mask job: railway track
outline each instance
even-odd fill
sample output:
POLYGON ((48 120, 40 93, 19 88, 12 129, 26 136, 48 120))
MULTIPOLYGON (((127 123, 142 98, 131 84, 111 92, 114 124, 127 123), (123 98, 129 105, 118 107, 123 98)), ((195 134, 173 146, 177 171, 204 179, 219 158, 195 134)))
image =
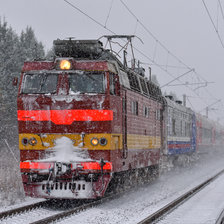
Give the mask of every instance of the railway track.
POLYGON ((77 213, 84 210, 100 204, 107 201, 108 200, 112 199, 113 196, 109 196, 102 199, 92 202, 79 206, 73 209, 71 209, 67 211, 62 212, 55 215, 51 216, 48 217, 31 223, 32 224, 44 224, 49 223, 65 218, 69 216, 77 213))
MULTIPOLYGON (((63 211, 59 210, 55 211, 49 210, 50 204, 53 202, 47 201, 39 202, 34 204, 25 206, 11 210, 0 213, 0 222, 6 223, 13 223, 13 220, 10 222, 10 219, 17 216, 24 214, 25 218, 27 216, 31 216, 31 218, 33 213, 40 215, 33 221, 28 222, 34 224, 43 224, 55 222, 72 215, 87 209, 101 204, 107 201, 115 198, 119 196, 125 192, 123 191, 116 194, 112 194, 108 196, 98 200, 87 202, 89 201, 77 203, 73 208, 65 208, 63 211)), ((149 216, 137 224, 144 224, 153 223, 157 221, 175 209, 181 204, 188 200, 192 196, 201 190, 207 185, 224 173, 224 169, 212 177, 195 187, 176 199, 149 216)))
POLYGON ((205 181, 187 192, 174 200, 163 207, 157 211, 152 214, 151 214, 146 218, 138 223, 139 224, 151 224, 161 219, 167 214, 171 212, 186 201, 195 194, 197 193, 221 175, 224 174, 224 170, 223 170, 218 173, 205 181))
POLYGON ((42 201, 40 202, 39 202, 32 204, 20 207, 6 211, 0 213, 0 221, 5 218, 10 217, 8 216, 13 216, 18 214, 23 213, 30 210, 35 209, 42 207, 47 206, 48 202, 46 201, 42 201))
MULTIPOLYGON (((41 224, 50 223, 61 219, 89 208, 96 206, 121 195, 124 192, 120 192, 112 195, 108 195, 108 196, 101 199, 88 202, 89 201, 80 201, 70 209, 66 208, 64 208, 62 212, 61 209, 57 209, 53 211, 52 210, 52 201, 47 201, 39 202, 34 204, 28 205, 0 213, 0 223, 13 223, 16 218, 21 219, 21 223, 27 217, 31 217, 31 220, 37 219, 35 220, 37 221, 29 221, 27 218, 25 223, 36 224, 41 224), (46 217, 44 218, 35 218, 33 215, 35 214, 36 217, 46 217)), ((56 207, 60 208, 60 206, 56 206, 56 207)))

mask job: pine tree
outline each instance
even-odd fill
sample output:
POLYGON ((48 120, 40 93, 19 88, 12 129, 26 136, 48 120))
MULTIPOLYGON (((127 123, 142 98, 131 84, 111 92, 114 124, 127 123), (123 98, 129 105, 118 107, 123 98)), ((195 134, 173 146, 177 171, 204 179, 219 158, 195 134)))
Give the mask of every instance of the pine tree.
POLYGON ((31 27, 27 27, 26 30, 21 32, 20 39, 20 55, 21 63, 23 63, 25 61, 31 61, 35 59, 39 59, 44 57, 45 54, 43 45, 40 41, 39 43, 36 38, 33 30, 31 27))
POLYGON ((2 22, 0 18, 0 122, 5 123, 11 123, 16 122, 16 107, 17 89, 12 85, 13 77, 18 77, 19 78, 24 61, 38 59, 43 58, 45 54, 43 44, 40 42, 38 42, 33 30, 31 27, 27 27, 25 31, 22 31, 20 37, 15 33, 11 27, 9 27, 6 21, 2 22))
MULTIPOLYGON (((8 27, 6 20, 2 23, 0 19, 0 81, 1 79, 0 86, 0 101, 1 109, 5 111, 7 111, 9 107, 11 109, 10 105, 15 96, 16 91, 15 90, 10 87, 12 87, 11 83, 12 77, 15 73, 18 73, 19 66, 18 61, 19 52, 18 51, 19 42, 17 34, 13 31, 11 27, 8 27)), ((1 117, 0 120, 2 120, 1 117)))

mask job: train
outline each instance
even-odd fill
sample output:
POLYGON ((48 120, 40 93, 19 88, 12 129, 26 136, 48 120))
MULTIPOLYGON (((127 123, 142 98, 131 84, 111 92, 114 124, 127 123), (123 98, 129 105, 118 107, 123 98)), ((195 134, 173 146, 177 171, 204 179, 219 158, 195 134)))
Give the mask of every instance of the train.
MULTIPOLYGON (((161 164, 166 160, 174 161, 181 156, 190 156, 205 147, 223 145, 224 128, 187 107, 180 101, 174 101, 171 96, 163 96, 160 87, 145 76, 144 71, 141 67, 128 67, 125 56, 123 64, 112 51, 104 48, 101 40, 62 40, 56 39, 54 43, 54 57, 50 60, 38 60, 25 62, 22 69, 18 92, 17 107, 20 160, 20 168, 24 190, 27 196, 50 199, 94 199, 102 197, 107 193, 125 184, 132 184, 144 180, 150 180, 153 176, 158 176, 161 164)), ((126 37, 130 42, 131 36, 113 36, 107 36, 108 40, 120 37, 126 37)))

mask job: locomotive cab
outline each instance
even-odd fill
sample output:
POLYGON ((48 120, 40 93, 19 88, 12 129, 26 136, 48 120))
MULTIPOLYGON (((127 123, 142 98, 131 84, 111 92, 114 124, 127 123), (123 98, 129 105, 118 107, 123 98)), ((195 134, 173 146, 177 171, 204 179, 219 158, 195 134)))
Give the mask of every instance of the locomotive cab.
POLYGON ((17 100, 20 156, 20 165, 23 183, 26 194, 33 197, 85 199, 103 197, 107 189, 111 189, 115 186, 119 186, 125 175, 130 181, 137 180, 138 176, 150 178, 151 173, 157 174, 160 157, 160 150, 162 143, 162 133, 163 121, 160 113, 163 109, 163 100, 158 87, 134 70, 122 65, 111 52, 102 49, 102 44, 97 40, 89 41, 81 40, 68 40, 64 41, 56 40, 54 50, 56 57, 51 61, 39 61, 25 62, 23 67, 17 100))

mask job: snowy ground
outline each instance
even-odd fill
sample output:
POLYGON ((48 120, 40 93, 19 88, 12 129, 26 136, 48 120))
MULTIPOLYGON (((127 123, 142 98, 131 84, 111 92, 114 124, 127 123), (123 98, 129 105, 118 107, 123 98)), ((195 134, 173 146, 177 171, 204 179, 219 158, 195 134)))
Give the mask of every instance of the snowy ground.
MULTIPOLYGON (((164 205, 184 192, 190 189, 214 174, 223 168, 224 152, 213 152, 204 154, 200 154, 198 161, 184 167, 177 167, 170 171, 163 174, 155 181, 147 186, 141 187, 123 195, 119 198, 108 202, 100 206, 87 210, 58 223, 72 223, 76 222, 85 224, 90 223, 94 224, 115 223, 121 223, 132 224, 137 223, 146 217, 151 213, 164 205)), ((4 156, 6 157, 1 156, 0 179, 1 188, 0 199, 0 211, 9 209, 26 203, 31 203, 38 200, 28 198, 24 199, 23 193, 21 189, 20 177, 19 173, 16 169, 18 165, 12 155, 5 145, 4 156), (10 160, 6 160, 7 156, 11 158, 10 160), (15 205, 9 207, 10 203, 15 205)), ((195 199, 198 203, 198 205, 203 204, 203 212, 209 213, 209 216, 204 216, 204 222, 197 222, 200 223, 213 223, 208 221, 216 219, 219 212, 224 207, 220 195, 216 194, 215 195, 219 196, 217 200, 211 195, 209 199, 213 203, 208 203, 202 200, 206 197, 204 196, 213 192, 214 186, 218 185, 219 181, 215 184, 211 185, 210 190, 207 190, 195 199), (217 209, 213 209, 215 205, 217 209)), ((192 204, 188 205, 186 203, 186 207, 178 209, 176 215, 167 216, 167 219, 162 220, 161 223, 185 223, 180 220, 186 212, 186 208, 189 212, 189 217, 191 216, 196 217, 199 221, 198 213, 193 210, 191 214, 190 209, 192 204)), ((222 194, 222 190, 224 186, 224 179, 220 183, 219 194, 222 194)), ((185 222, 189 224, 193 222, 185 222)))
POLYGON ((23 187, 21 181, 21 177, 19 167, 19 158, 18 139, 17 126, 11 126, 4 125, 6 126, 1 126, 0 131, 0 210, 2 207, 12 205, 24 201, 24 197, 23 187))
POLYGON ((185 203, 183 204, 158 223, 161 224, 171 224, 175 223, 188 224, 215 224, 217 219, 222 211, 224 207, 223 192, 224 194, 224 175, 223 175, 217 179, 185 203))

